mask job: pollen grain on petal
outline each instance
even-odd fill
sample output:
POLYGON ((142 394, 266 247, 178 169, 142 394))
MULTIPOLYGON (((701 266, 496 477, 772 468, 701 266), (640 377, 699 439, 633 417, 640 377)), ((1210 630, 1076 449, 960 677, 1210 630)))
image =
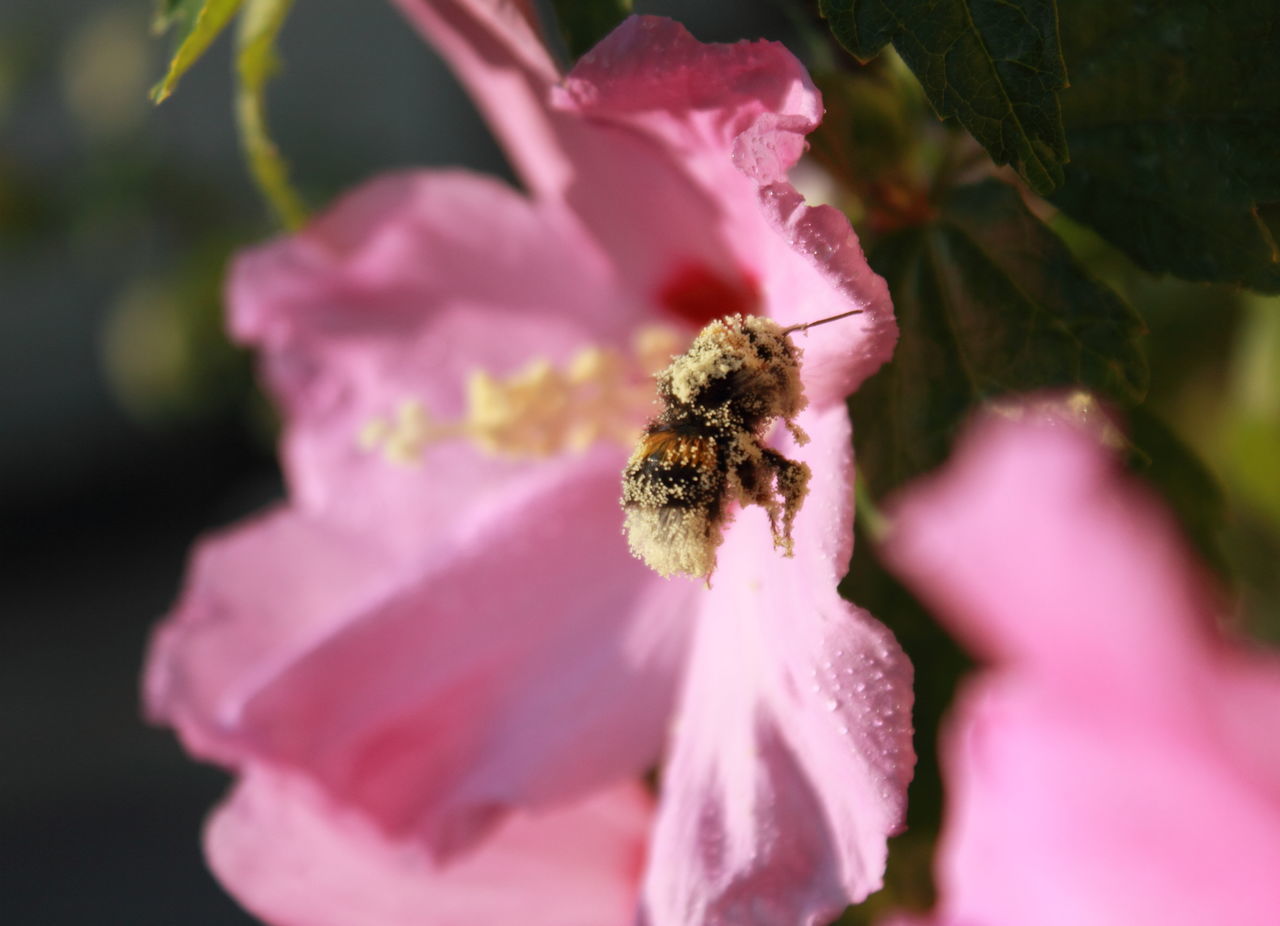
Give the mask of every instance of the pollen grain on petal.
POLYGON ((399 403, 391 416, 377 416, 365 422, 358 433, 357 444, 365 452, 380 451, 386 462, 403 466, 414 466, 419 464, 426 446, 451 435, 455 429, 450 425, 433 419, 420 400, 406 399, 399 403))

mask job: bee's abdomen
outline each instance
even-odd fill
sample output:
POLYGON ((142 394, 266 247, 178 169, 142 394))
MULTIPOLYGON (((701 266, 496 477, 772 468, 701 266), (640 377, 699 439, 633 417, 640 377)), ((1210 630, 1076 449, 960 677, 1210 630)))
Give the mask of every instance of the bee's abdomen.
POLYGON ((645 435, 623 473, 623 501, 624 505, 652 508, 705 508, 717 504, 722 490, 723 474, 717 443, 710 434, 683 433, 672 429, 659 429, 645 435))

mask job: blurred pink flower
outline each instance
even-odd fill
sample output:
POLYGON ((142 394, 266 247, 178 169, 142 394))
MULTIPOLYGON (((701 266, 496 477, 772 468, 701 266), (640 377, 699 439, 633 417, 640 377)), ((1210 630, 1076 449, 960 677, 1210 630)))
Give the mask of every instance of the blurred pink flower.
POLYGON ((233 333, 259 349, 267 384, 282 408, 289 503, 199 544, 179 606, 156 635, 145 678, 150 715, 174 725, 192 753, 234 768, 242 777, 206 833, 209 857, 228 889, 275 923, 486 923, 515 908, 524 924, 633 923, 637 907, 652 925, 816 923, 880 886, 887 835, 899 826, 910 772, 910 666, 888 631, 835 593, 852 551, 852 456, 844 396, 889 357, 896 332, 884 283, 868 268, 848 223, 835 209, 807 206, 785 179, 822 111, 818 95, 799 63, 778 44, 701 45, 672 21, 632 17, 562 79, 519 4, 489 0, 420 3, 400 4, 463 78, 509 153, 529 194, 462 171, 405 173, 369 182, 297 234, 239 257, 228 285, 233 333), (813 467, 812 492, 795 526, 795 559, 779 557, 762 510, 745 510, 727 532, 714 585, 659 579, 630 556, 621 533, 620 473, 630 447, 590 430, 576 454, 548 428, 467 431, 469 375, 533 416, 572 406, 564 385, 581 372, 606 412, 626 409, 608 372, 643 325, 664 321, 688 337, 709 318, 740 311, 801 323, 859 306, 865 314, 803 334, 807 446, 777 445, 813 467), (661 796, 653 810, 625 785, 663 760, 661 796))
POLYGON ((973 926, 1273 925, 1280 907, 1280 660, 1227 639, 1215 621, 1220 605, 1168 515, 1091 435, 1061 418, 1030 411, 1021 423, 992 417, 977 424, 944 472, 908 492, 898 508, 888 552, 897 569, 987 666, 970 682, 955 705, 943 743, 949 815, 939 853, 937 922, 973 926))

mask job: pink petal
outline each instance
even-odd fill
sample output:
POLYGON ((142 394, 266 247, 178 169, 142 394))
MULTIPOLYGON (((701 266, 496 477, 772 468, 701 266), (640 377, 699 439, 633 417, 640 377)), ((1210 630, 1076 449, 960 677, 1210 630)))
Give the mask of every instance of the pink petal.
POLYGON ((898 569, 977 652, 997 660, 957 703, 944 744, 950 814, 939 858, 940 918, 976 926, 1112 924, 1272 924, 1280 902, 1280 692, 1280 659, 1238 651, 1214 630, 1215 599, 1168 516, 1125 476, 1092 436, 1058 418, 1027 412, 1020 423, 992 418, 977 424, 947 469, 903 498, 887 553, 898 569))
POLYGON ((1043 416, 1021 423, 993 416, 981 421, 943 474, 917 484, 895 513, 898 529, 887 550, 897 567, 952 624, 974 652, 1023 667, 1101 706, 1117 698, 1147 700, 1154 709, 1181 703, 1204 648, 1211 646, 1215 603, 1167 514, 1117 476, 1116 462, 1065 418, 1046 411, 1043 416))
POLYGON ((437 859, 455 856, 495 829, 507 807, 549 805, 634 774, 655 758, 692 628, 699 635, 672 759, 649 901, 654 922, 812 922, 879 885, 886 835, 899 824, 909 767, 910 668, 885 629, 834 594, 851 548, 851 464, 843 396, 888 357, 896 332, 883 282, 869 270, 849 225, 835 210, 807 208, 785 180, 822 108, 797 61, 777 45, 703 46, 665 20, 631 19, 557 91, 557 76, 532 32, 528 5, 481 0, 400 3, 461 73, 507 146, 534 200, 466 175, 406 175, 366 186, 296 237, 263 248, 238 263, 231 288, 236 335, 258 347, 288 423, 285 454, 294 508, 207 546, 177 614, 157 638, 147 685, 153 713, 177 724, 192 749, 258 776, 265 764, 374 825, 379 840, 408 840, 437 859), (460 412, 462 380, 474 365, 501 376, 535 357, 561 362, 586 343, 617 343, 645 319, 748 310, 802 323, 857 308, 864 314, 800 335, 814 444, 794 454, 814 463, 816 487, 796 527, 797 559, 780 560, 758 510, 745 512, 729 533, 715 590, 655 582, 619 542, 618 452, 599 447, 579 460, 511 463, 483 458, 464 445, 431 447, 422 471, 396 470, 354 446, 362 425, 411 398, 447 420, 460 412), (644 71, 612 68, 636 54, 644 71))
POLYGON ((572 210, 586 231, 615 261, 622 289, 650 299, 653 310, 665 308, 661 297, 673 279, 692 265, 761 295, 760 305, 712 307, 701 321, 738 311, 769 315, 786 324, 809 322, 859 308, 864 314, 843 321, 844 334, 819 327, 806 336, 812 400, 820 405, 840 402, 891 356, 897 332, 885 283, 870 269, 847 219, 834 208, 807 206, 785 179, 823 113, 820 97, 800 63, 777 42, 708 45, 698 42, 678 23, 657 17, 631 17, 579 61, 562 85, 528 90, 544 78, 509 58, 510 37, 486 12, 491 5, 480 0, 434 4, 402 0, 404 11, 449 60, 487 114, 517 165, 538 164, 522 173, 536 197, 549 208, 572 210), (514 69, 522 83, 508 101, 505 79, 514 69), (554 107, 545 117, 530 115, 540 104, 554 107), (565 162, 552 164, 557 144, 565 162))
POLYGON ((517 922, 526 926, 626 926, 633 921, 638 876, 643 857, 650 801, 638 786, 621 786, 572 805, 539 814, 520 814, 503 824, 477 852, 440 867, 413 840, 390 838, 294 777, 255 767, 240 780, 229 800, 211 817, 205 837, 210 864, 226 888, 262 919, 283 926, 463 926, 517 922))
POLYGON ((407 18, 429 39, 466 87, 525 184, 538 196, 562 189, 570 181, 572 169, 560 136, 561 129, 547 107, 549 89, 561 76, 537 30, 535 5, 527 0, 393 0, 407 18))
POLYGON ((689 586, 659 582, 621 542, 617 497, 618 461, 611 452, 592 456, 570 484, 531 499, 446 562, 420 569, 378 556, 376 544, 298 513, 281 513, 203 545, 176 613, 158 634, 148 669, 147 699, 153 716, 176 724, 192 751, 232 765, 265 761, 298 770, 320 784, 334 799, 361 810, 391 834, 413 835, 441 854, 456 851, 484 833, 507 807, 546 805, 646 770, 658 757, 683 656, 689 586))
POLYGON ((725 173, 731 165, 718 163, 724 154, 734 154, 738 169, 764 184, 781 181, 805 149, 804 135, 816 127, 822 116, 821 100, 802 64, 779 43, 766 41, 740 42, 732 45, 700 43, 677 21, 654 16, 634 16, 624 22, 577 63, 557 97, 558 107, 600 121, 624 125, 660 142, 663 149, 693 155, 692 173, 725 173))
POLYGON ((261 348, 267 378, 286 415, 284 456, 293 501, 316 515, 379 538, 387 555, 412 555, 418 568, 429 565, 422 548, 430 545, 442 559, 481 533, 484 522, 505 518, 529 496, 575 478, 573 461, 511 461, 481 454, 465 440, 446 441, 428 448, 421 467, 396 466, 359 446, 358 436, 371 419, 391 417, 405 400, 418 401, 435 420, 454 421, 464 415, 466 379, 475 369, 506 376, 539 358, 561 365, 585 345, 624 345, 639 320, 636 308, 612 288, 593 248, 499 183, 465 174, 414 173, 383 177, 346 196, 302 233, 255 249, 237 259, 229 286, 233 330, 240 339, 261 348))
POLYGON ((892 356, 898 332, 886 284, 868 265, 856 236, 843 213, 829 206, 808 206, 792 187, 779 183, 760 189, 761 208, 771 228, 789 247, 769 249, 769 268, 764 275, 771 316, 784 324, 803 324, 858 309, 862 314, 807 330, 794 336, 804 353, 804 377, 809 401, 818 406, 839 405, 892 356))
POLYGON ((631 17, 580 61, 555 97, 559 108, 616 129, 574 160, 581 180, 570 192, 569 203, 612 252, 626 257, 628 277, 644 292, 682 261, 734 269, 757 283, 763 300, 759 311, 785 324, 805 323, 860 308, 864 314, 805 335, 809 399, 820 406, 841 401, 891 356, 897 333, 886 285, 869 267, 846 217, 831 207, 809 207, 785 179, 822 115, 821 99, 801 64, 777 42, 708 45, 698 42, 679 23, 655 17, 631 17), (615 221, 621 209, 627 222, 615 221))
POLYGON ((650 921, 658 925, 822 923, 880 886, 888 836, 899 828, 914 760, 910 741, 911 667, 888 631, 864 612, 840 599, 835 590, 851 551, 851 457, 847 416, 841 407, 803 416, 802 424, 814 440, 801 451, 786 443, 782 452, 811 461, 817 470, 810 496, 795 525, 796 558, 786 559, 773 549, 767 520, 757 508, 743 510, 727 533, 718 570, 700 608, 690 670, 677 715, 674 747, 663 776, 663 794, 644 893, 650 921))
MULTIPOLYGON (((1020 924, 1126 926, 1137 923, 1195 926, 1206 923, 1271 924, 1280 905, 1280 768, 1258 779, 1226 749, 1219 730, 1189 715, 1176 727, 1132 712, 1129 705, 1117 704, 1104 724, 1076 705, 1010 684, 991 683, 975 687, 957 707, 945 748, 949 807, 954 807, 941 848, 938 874, 944 909, 952 920, 989 926, 1020 924)), ((1212 701, 1213 688, 1200 686, 1194 693, 1212 701)), ((1280 690, 1280 668, 1273 666, 1272 688, 1280 690)))
POLYGON ((393 832, 420 831, 436 851, 449 852, 475 838, 509 802, 539 803, 644 769, 656 757, 680 655, 679 589, 664 586, 625 553, 616 498, 625 449, 598 447, 585 456, 515 462, 485 457, 463 440, 429 447, 421 468, 396 466, 356 445, 361 426, 411 398, 445 421, 461 415, 464 378, 475 367, 502 376, 538 357, 561 363, 583 345, 628 337, 635 321, 594 263, 593 251, 499 184, 465 175, 405 174, 376 181, 347 197, 300 235, 261 248, 238 261, 231 287, 235 330, 260 346, 287 416, 286 455, 296 507, 205 547, 175 618, 159 633, 147 673, 150 711, 175 723, 192 751, 233 765, 264 757, 303 769, 393 832))

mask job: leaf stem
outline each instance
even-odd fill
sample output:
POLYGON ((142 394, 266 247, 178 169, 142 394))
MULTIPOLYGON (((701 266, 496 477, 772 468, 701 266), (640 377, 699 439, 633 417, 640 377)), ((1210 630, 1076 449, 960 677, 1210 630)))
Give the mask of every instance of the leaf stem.
POLYGON ((274 53, 275 41, 294 0, 247 0, 239 19, 237 32, 235 113, 242 147, 253 179, 279 221, 288 230, 297 230, 307 219, 307 210, 301 197, 289 182, 287 164, 269 135, 266 122, 264 89, 267 81, 277 69, 278 61, 274 53))

